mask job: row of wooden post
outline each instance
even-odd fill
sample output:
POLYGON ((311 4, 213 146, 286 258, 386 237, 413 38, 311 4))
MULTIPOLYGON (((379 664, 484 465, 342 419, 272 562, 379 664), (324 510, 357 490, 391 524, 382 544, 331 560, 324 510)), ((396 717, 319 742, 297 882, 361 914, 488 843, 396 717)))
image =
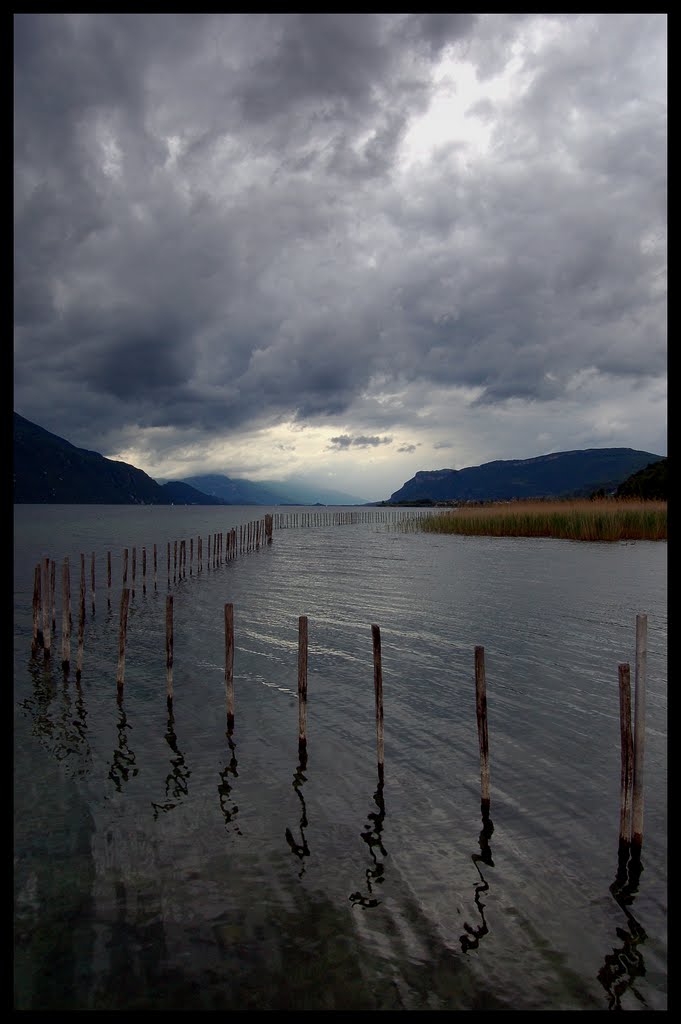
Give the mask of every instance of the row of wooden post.
MULTIPOLYGON (((618 665, 620 708, 621 753, 621 788, 619 843, 620 861, 629 855, 640 856, 643 838, 643 769, 645 738, 645 697, 647 646, 647 615, 636 615, 636 649, 634 727, 632 732, 631 708, 630 666, 627 662, 618 665)), ((490 769, 484 646, 476 646, 474 653, 476 709, 480 756, 481 806, 483 816, 488 816, 490 809, 490 769)), ((303 766, 307 759, 307 699, 308 621, 307 616, 300 616, 298 628, 298 708, 299 758, 303 766)), ((378 779, 383 782, 384 768, 383 695, 380 626, 373 624, 372 629, 376 723, 378 779)), ((233 667, 234 657, 234 635, 233 604, 224 604, 225 643, 225 680, 228 734, 233 733, 235 716, 233 667)), ((62 667, 68 673, 70 658, 71 611, 68 559, 64 560, 63 572, 63 628, 62 667)), ((123 694, 128 611, 130 591, 124 587, 121 594, 117 690, 120 698, 123 694)), ((43 643, 48 656, 51 636, 49 590, 54 588, 55 565, 45 558, 45 570, 42 576, 43 643)), ((173 596, 166 597, 166 646, 167 702, 172 707, 173 695, 173 596)), ((84 558, 81 554, 81 580, 79 602, 78 650, 76 675, 79 679, 82 669, 83 629, 85 617, 85 581, 84 558)), ((39 564, 35 570, 34 601, 34 646, 37 642, 41 587, 41 573, 39 564)))
MULTIPOLYGON (((636 621, 636 671, 634 740, 631 727, 630 675, 629 664, 619 664, 621 741, 621 801, 619 849, 620 859, 631 851, 632 856, 640 855, 643 837, 643 770, 645 727, 645 689, 647 646, 647 615, 638 615, 636 621)), ((483 819, 488 819, 490 811, 490 779, 489 744, 484 646, 476 646, 474 652, 476 711, 479 745, 481 789, 481 808, 483 819)), ((307 702, 308 616, 300 616, 298 626, 298 712, 299 758, 302 766, 307 762, 307 702)), ((378 780, 384 781, 384 720, 381 643, 380 626, 372 624, 378 780)), ((233 604, 224 604, 225 637, 225 679, 227 710, 227 729, 230 736, 234 728, 234 681, 233 677, 234 637, 233 604)), ((166 641, 168 684, 168 703, 172 703, 172 649, 173 645, 172 596, 167 597, 166 623, 166 641)))
MULTIPOLYGON (((47 557, 34 568, 33 611, 33 651, 42 646, 46 658, 51 657, 51 632, 56 629, 56 564, 47 557)), ((272 544, 273 514, 267 514, 263 520, 241 525, 239 532, 234 528, 224 535, 213 534, 213 568, 222 562, 226 538, 227 558, 231 559, 240 551, 249 551, 259 548, 262 543, 272 544)), ((62 667, 67 674, 70 670, 72 618, 69 559, 65 557, 62 569, 62 667)), ((79 678, 82 671, 86 597, 86 579, 85 554, 80 555, 80 585, 78 611, 78 648, 76 672, 79 678)), ((186 575, 186 540, 174 541, 174 579, 179 573, 186 575)), ((92 614, 95 610, 95 555, 93 551, 90 570, 92 614)), ((123 591, 128 590, 129 548, 123 549, 123 591)), ((107 552, 107 584, 110 604, 112 574, 111 565, 111 552, 107 552)), ((154 589, 157 589, 157 545, 153 544, 153 573, 154 589)), ((136 574, 137 550, 132 547, 132 591, 133 597, 136 574)), ((146 589, 147 551, 142 548, 142 575, 146 589)), ((198 537, 197 556, 200 570, 203 564, 202 538, 198 537)), ((167 542, 167 561, 168 581, 170 585, 171 545, 167 542)), ((208 538, 208 567, 211 563, 211 534, 208 538)), ((190 541, 190 574, 193 561, 193 537, 190 541)))

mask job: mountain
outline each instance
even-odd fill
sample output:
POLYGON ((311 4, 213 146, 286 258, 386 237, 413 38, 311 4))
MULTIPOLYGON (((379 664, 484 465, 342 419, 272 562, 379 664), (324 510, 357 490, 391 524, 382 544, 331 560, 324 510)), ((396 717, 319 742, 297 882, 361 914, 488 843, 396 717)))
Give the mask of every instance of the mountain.
POLYGON ((324 489, 309 482, 293 479, 289 481, 267 481, 256 483, 246 479, 232 478, 218 474, 206 474, 184 478, 184 483, 189 484, 207 494, 218 496, 230 504, 273 505, 285 504, 292 505, 309 505, 313 504, 336 505, 366 505, 366 500, 340 491, 324 489))
POLYGON ((14 483, 14 504, 43 503, 86 504, 134 504, 167 505, 178 503, 210 505, 223 504, 220 500, 181 484, 159 484, 142 471, 128 464, 107 459, 98 453, 76 447, 69 442, 14 413, 13 479, 14 483))
POLYGON ((481 501, 544 497, 588 496, 599 489, 611 493, 631 475, 660 460, 662 456, 626 448, 602 448, 553 453, 526 460, 495 461, 461 470, 445 469, 434 471, 421 471, 390 496, 388 503, 428 501, 481 501))
POLYGON ((616 497, 633 497, 648 500, 668 500, 668 461, 666 457, 649 464, 643 469, 633 474, 618 487, 616 493, 616 497))
POLYGON ((236 479, 218 474, 204 474, 185 478, 181 483, 191 486, 217 498, 223 503, 228 504, 263 505, 276 505, 282 503, 282 497, 265 486, 245 479, 236 479))

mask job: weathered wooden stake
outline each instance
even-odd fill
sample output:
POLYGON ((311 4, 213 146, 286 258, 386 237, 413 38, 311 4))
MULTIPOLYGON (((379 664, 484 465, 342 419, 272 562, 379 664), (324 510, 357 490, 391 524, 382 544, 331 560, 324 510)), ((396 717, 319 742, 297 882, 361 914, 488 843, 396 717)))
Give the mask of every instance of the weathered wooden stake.
POLYGON ((173 595, 168 595, 166 599, 166 657, 167 679, 167 705, 171 709, 173 701, 173 646, 174 642, 173 633, 173 595))
POLYGON ((373 655, 376 717, 377 753, 378 775, 380 784, 384 781, 384 725, 382 668, 380 627, 372 623, 373 655))
POLYGON ((80 591, 79 589, 79 611, 78 638, 76 676, 77 681, 81 678, 83 659, 84 637, 85 611, 86 578, 85 567, 85 556, 81 553, 80 591))
POLYGON ((621 794, 619 840, 619 859, 627 858, 631 841, 631 807, 633 768, 633 747, 631 718, 630 667, 628 663, 618 665, 621 747, 621 794))
POLYGON ((49 658, 51 653, 51 634, 50 611, 50 558, 45 558, 43 564, 42 587, 43 646, 44 654, 45 658, 49 658))
POLYGON ((307 738, 306 733, 307 689, 308 647, 308 616, 299 616, 298 643, 298 694, 299 702, 298 706, 299 730, 299 760, 301 765, 305 766, 307 759, 307 738))
POLYGON ((227 734, 231 735, 234 728, 234 695, 233 672, 234 646, 233 609, 233 604, 229 603, 224 605, 225 639, 225 680, 227 715, 227 734))
POLYGON ((640 856, 643 837, 643 770, 645 739, 645 698, 647 651, 647 615, 639 614, 636 618, 636 652, 634 714, 634 728, 632 822, 632 855, 640 856))
POLYGON ((127 584, 128 578, 128 554, 129 556, 128 548, 125 548, 123 555, 123 587, 125 588, 127 584))
POLYGON ((50 598, 51 620, 51 627, 53 631, 56 631, 56 563, 51 560, 50 569, 50 598))
POLYGON ((489 751, 487 714, 486 685, 484 647, 476 645, 475 652, 476 713, 479 739, 481 778, 481 808, 483 815, 489 813, 490 805, 489 751))
POLYGON ((117 677, 117 691, 119 700, 122 698, 124 686, 125 662, 125 652, 127 633, 128 610, 130 593, 129 589, 123 588, 121 594, 119 634, 119 647, 117 677))
POLYGON ((41 614, 42 610, 41 605, 42 581, 41 576, 41 566, 39 562, 34 569, 33 611, 33 639, 32 643, 34 653, 43 642, 42 636, 41 621, 41 614))
POLYGON ((143 594, 146 594, 146 584, 147 566, 147 562, 146 547, 142 547, 142 565, 143 587, 143 594))
POLYGON ((136 552, 136 548, 137 547, 133 546, 132 551, 132 595, 133 597, 135 592, 136 574, 136 565, 137 561, 136 552))
POLYGON ((62 668, 65 675, 69 675, 70 667, 71 614, 70 599, 70 578, 69 561, 66 557, 63 562, 62 575, 62 668))

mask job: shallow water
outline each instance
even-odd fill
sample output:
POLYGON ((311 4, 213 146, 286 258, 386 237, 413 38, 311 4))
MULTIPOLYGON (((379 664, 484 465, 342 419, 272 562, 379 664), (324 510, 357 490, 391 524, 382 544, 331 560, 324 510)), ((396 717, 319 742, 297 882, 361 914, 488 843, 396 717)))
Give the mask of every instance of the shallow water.
POLYGON ((205 564, 206 535, 251 521, 274 509, 15 506, 15 1009, 667 1009, 667 549, 664 543, 589 544, 545 539, 506 539, 406 534, 387 523, 276 529, 273 543, 211 568, 205 564), (629 661, 634 690, 636 615, 647 615, 645 801, 642 872, 617 877, 620 783, 618 664, 629 661), (33 567, 41 558, 71 559, 73 595, 82 552, 87 558, 88 580, 82 678, 65 681, 60 669, 60 585, 51 660, 31 654, 33 567), (123 700, 116 699, 122 549, 159 547, 158 586, 139 575, 130 605, 123 700), (474 647, 485 647, 491 778, 490 819, 482 818, 474 672, 474 647), (298 755, 298 619, 308 616, 308 760, 302 767, 298 755), (371 624, 380 626, 385 720, 385 776, 378 783, 371 624), (226 735, 224 606, 234 607, 235 729, 226 735), (166 580, 166 543, 195 538, 193 570, 166 580), (165 604, 172 593, 174 613, 173 707, 166 704, 165 604), (89 590, 90 555, 98 568, 94 611, 89 590), (115 566, 110 597, 105 586, 107 550, 115 566), (204 537, 204 567, 198 572, 196 538, 204 537))

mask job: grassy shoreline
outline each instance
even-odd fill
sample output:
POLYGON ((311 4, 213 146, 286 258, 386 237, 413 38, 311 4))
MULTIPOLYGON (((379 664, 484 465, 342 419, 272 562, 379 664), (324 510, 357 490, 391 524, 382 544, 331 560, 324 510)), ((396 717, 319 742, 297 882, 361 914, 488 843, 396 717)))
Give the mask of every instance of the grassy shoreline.
POLYGON ((582 541, 602 541, 644 540, 667 541, 667 501, 604 498, 600 499, 532 500, 502 503, 492 502, 473 506, 462 505, 433 516, 416 517, 405 522, 404 529, 435 533, 492 536, 548 537, 582 541))

